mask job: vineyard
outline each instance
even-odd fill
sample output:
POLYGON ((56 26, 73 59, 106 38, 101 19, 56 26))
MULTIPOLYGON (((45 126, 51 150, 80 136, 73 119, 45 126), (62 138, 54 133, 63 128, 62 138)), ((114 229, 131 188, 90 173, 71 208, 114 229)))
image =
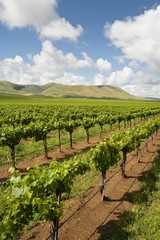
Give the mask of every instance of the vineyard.
MULTIPOLYGON (((0 114, 0 176, 2 190, 4 187, 4 195, 5 201, 3 201, 3 196, 0 211, 0 229, 1 239, 14 239, 31 221, 38 222, 50 221, 50 229, 47 236, 42 239, 74 239, 74 236, 70 237, 65 236, 61 231, 75 213, 72 213, 67 220, 64 220, 66 193, 68 197, 72 190, 74 183, 79 175, 85 175, 94 169, 98 172, 101 177, 101 183, 94 195, 101 195, 97 203, 103 209, 102 203, 109 201, 109 197, 105 193, 108 188, 108 173, 110 169, 120 165, 117 171, 120 175, 120 179, 124 182, 128 177, 126 170, 128 162, 136 161, 137 166, 141 164, 141 154, 143 150, 147 152, 150 160, 150 144, 158 140, 158 133, 160 126, 160 106, 158 102, 144 102, 136 104, 127 103, 122 104, 107 104, 103 103, 99 104, 68 104, 64 105, 53 104, 33 105, 25 104, 11 104, 7 106, 1 105, 0 114), (83 155, 82 148, 77 155, 74 149, 75 145, 84 140, 87 145, 87 155, 83 155), (52 157, 52 153, 56 151, 60 153, 64 153, 63 161, 59 161, 52 157), (23 160, 27 164, 24 173, 18 168, 19 164, 23 160), (43 166, 37 165, 36 158, 43 157, 44 161, 43 166), (64 158, 66 149, 69 149, 73 156, 64 158), (94 136, 98 139, 93 145, 92 142, 94 136), (3 170, 10 168, 9 173, 3 170), (58 238, 60 236, 64 238, 58 238)), ((87 237, 78 239, 91 239, 90 233, 87 237)), ((77 207, 76 212, 87 204, 77 207)), ((110 189, 112 189, 112 180, 110 180, 110 189)))

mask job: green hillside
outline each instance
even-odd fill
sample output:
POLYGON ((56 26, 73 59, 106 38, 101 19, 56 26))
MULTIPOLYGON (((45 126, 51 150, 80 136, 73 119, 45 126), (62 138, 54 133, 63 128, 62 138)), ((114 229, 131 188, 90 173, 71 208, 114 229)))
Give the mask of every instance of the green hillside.
POLYGON ((132 95, 117 87, 107 85, 97 86, 72 85, 67 85, 52 83, 46 84, 41 86, 39 85, 21 85, 12 83, 5 81, 0 81, 0 94, 15 94, 28 96, 37 94, 43 96, 59 97, 68 98, 74 97, 75 98, 101 98, 120 99, 140 99, 139 97, 132 95))

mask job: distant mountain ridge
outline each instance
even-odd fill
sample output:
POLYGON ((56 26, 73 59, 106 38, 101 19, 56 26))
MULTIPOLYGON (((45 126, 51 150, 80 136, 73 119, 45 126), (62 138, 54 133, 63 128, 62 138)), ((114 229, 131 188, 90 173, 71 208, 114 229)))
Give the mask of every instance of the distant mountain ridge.
POLYGON ((108 85, 93 86, 75 85, 66 85, 54 83, 49 83, 39 86, 41 85, 36 85, 32 84, 26 85, 17 84, 6 81, 0 81, 0 93, 14 94, 23 95, 37 95, 57 97, 84 98, 98 98, 125 99, 140 99, 140 97, 135 96, 121 89, 121 88, 108 85))

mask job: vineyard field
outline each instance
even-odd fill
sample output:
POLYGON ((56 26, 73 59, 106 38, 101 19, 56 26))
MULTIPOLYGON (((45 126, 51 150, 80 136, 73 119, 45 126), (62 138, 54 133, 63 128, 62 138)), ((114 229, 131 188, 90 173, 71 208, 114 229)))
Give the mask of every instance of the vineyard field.
MULTIPOLYGON (((129 162, 126 169, 128 178, 123 180, 119 171, 107 184, 105 189, 105 193, 109 196, 110 200, 104 203, 100 202, 100 195, 98 194, 80 211, 74 216, 74 218, 61 228, 59 234, 59 239, 77 239, 77 236, 83 240, 92 235, 91 239, 96 240, 98 239, 103 240, 107 234, 107 236, 112 233, 115 238, 121 234, 122 234, 121 239, 125 240, 127 236, 123 236, 123 233, 120 227, 121 220, 121 216, 127 211, 128 213, 132 208, 132 193, 134 199, 134 195, 139 189, 139 185, 141 181, 143 172, 147 172, 150 167, 156 153, 157 149, 156 145, 159 141, 155 140, 153 146, 150 142, 149 149, 149 153, 145 151, 141 153, 141 162, 139 165, 132 152, 128 158, 133 160, 129 162), (115 223, 117 227, 115 231, 115 223), (115 211, 111 213, 113 209, 115 211), (128 192, 126 195, 126 190, 128 192)), ((100 178, 98 178, 92 182, 92 187, 84 194, 80 196, 75 197, 66 202, 66 209, 62 221, 67 219, 70 215, 76 211, 79 206, 80 206, 93 196, 99 187, 100 182, 100 178)), ((42 240, 46 239, 49 235, 49 223, 43 223, 41 224, 37 224, 32 230, 29 228, 26 233, 21 236, 19 240, 26 240, 30 236, 36 236, 32 239, 38 240, 42 240)), ((106 178, 110 179, 119 169, 119 163, 118 166, 113 167, 108 173, 106 178)))
MULTIPOLYGON (((21 134, 20 139, 15 140, 21 143, 14 146, 17 161, 27 158, 37 157, 37 156, 42 154, 44 150, 43 141, 44 134, 43 132, 45 127, 45 134, 48 139, 47 144, 48 150, 55 150, 60 144, 63 146, 72 145, 79 141, 83 141, 88 133, 89 132, 90 137, 101 135, 108 132, 112 126, 112 130, 117 128, 118 124, 124 125, 124 121, 129 122, 130 121, 138 123, 139 119, 154 114, 158 113, 159 109, 159 102, 126 101, 82 100, 75 100, 74 103, 69 99, 65 100, 63 99, 59 100, 57 99, 45 105, 43 101, 37 104, 33 100, 32 104, 26 102, 22 103, 7 102, 6 104, 1 103, 0 124, 6 127, 6 132, 8 126, 13 126, 15 130, 18 138, 18 132, 21 134), (59 143, 58 134, 57 132, 58 128, 64 133, 61 136, 61 143, 59 143), (89 121, 91 125, 86 128, 87 121, 89 121), (58 126, 59 123, 63 126, 58 126), (22 128, 25 132, 24 134, 22 128)), ((10 150, 4 143, 0 153, 0 164, 10 161, 10 150)))
MULTIPOLYGON (((160 103, 152 101, 125 101, 78 99, 74 101, 70 99, 60 101, 57 99, 48 100, 37 103, 37 99, 31 102, 22 102, 18 98, 13 103, 9 102, 2 101, 0 106, 0 180, 2 183, 7 180, 9 176, 8 169, 13 166, 9 173, 13 175, 9 181, 9 188, 7 191, 6 214, 0 205, 0 217, 2 221, 0 227, 1 238, 5 240, 14 236, 33 220, 38 222, 46 220, 52 222, 51 231, 54 239, 58 239, 58 233, 57 229, 59 228, 60 239, 73 239, 81 233, 86 213, 93 225, 86 224, 85 231, 90 234, 90 239, 97 239, 98 230, 101 225, 99 221, 93 221, 94 218, 91 213, 91 209, 95 207, 97 212, 92 213, 98 217, 98 212, 102 212, 101 217, 105 219, 105 212, 111 211, 104 206, 106 199, 110 208, 115 203, 122 205, 125 203, 130 206, 128 199, 124 197, 126 191, 129 193, 132 187, 132 181, 138 188, 138 178, 149 165, 158 150, 158 145, 160 122, 160 103), (68 224, 61 228, 66 215, 63 212, 65 196, 75 196, 72 189, 77 176, 83 176, 94 169, 99 172, 101 179, 101 184, 95 196, 94 204, 85 210, 80 211, 80 216, 76 219, 82 219, 77 228, 72 223, 77 224, 74 217, 68 230, 67 228, 68 224), (119 177, 112 181, 107 179, 113 170, 119 177), (112 196, 112 192, 118 191, 120 195, 112 196), (48 165, 41 167, 34 167, 37 165, 48 165), (76 229, 76 234, 69 230, 76 229), (114 180, 119 188, 116 190, 114 180), (120 184, 123 186, 120 193, 120 184), (83 154, 84 150, 88 155, 83 154)), ((79 235, 79 239, 85 239, 89 236, 83 230, 83 237, 79 235)), ((92 189, 97 188, 97 183, 93 182, 92 189)), ((41 240, 47 239, 46 234, 41 240)), ((74 209, 74 204, 68 208, 74 209)), ((83 202, 82 197, 77 197, 83 202)), ((35 239, 40 239, 38 234, 35 239)), ((76 199, 72 202, 76 203, 76 199)), ((114 209, 119 209, 118 206, 114 209)))

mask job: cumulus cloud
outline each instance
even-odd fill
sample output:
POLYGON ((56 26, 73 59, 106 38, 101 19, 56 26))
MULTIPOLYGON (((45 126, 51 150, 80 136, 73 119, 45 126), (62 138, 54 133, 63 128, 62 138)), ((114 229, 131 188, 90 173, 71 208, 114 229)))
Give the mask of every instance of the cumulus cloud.
POLYGON ((16 58, 7 58, 0 62, 0 79, 2 80, 6 80, 14 83, 21 84, 36 84, 40 85, 45 84, 51 82, 73 85, 86 84, 84 76, 80 76, 72 73, 64 71, 64 69, 57 66, 50 65, 52 61, 51 59, 44 59, 48 61, 49 65, 47 67, 46 61, 44 61, 45 65, 43 65, 43 60, 42 58, 35 61, 34 65, 32 65, 25 63, 23 59, 19 56, 14 57, 16 58))
POLYGON ((86 67, 84 68, 88 67, 92 67, 94 64, 94 62, 91 57, 90 57, 86 54, 88 53, 82 52, 83 60, 79 60, 77 65, 81 68, 86 67))
POLYGON ((62 83, 68 85, 86 85, 86 79, 82 76, 76 75, 70 72, 65 72, 62 77, 55 79, 55 82, 58 83, 62 83))
POLYGON ((107 77, 102 74, 95 74, 94 80, 94 84, 97 85, 108 85, 119 86, 124 90, 132 94, 137 96, 146 97, 159 98, 160 84, 160 77, 156 77, 151 74, 148 74, 142 71, 139 71, 135 72, 130 68, 126 66, 124 68, 118 71, 113 72, 107 77))
POLYGON ((40 34, 41 38, 45 38, 55 40, 59 40, 64 38, 68 39, 72 41, 76 41, 79 36, 83 33, 83 29, 81 25, 77 25, 76 27, 73 27, 68 21, 63 18, 60 18, 50 22, 49 23, 38 28, 37 29, 37 30, 40 34))
POLYGON ((101 73, 104 72, 110 72, 112 70, 112 66, 110 62, 109 61, 105 59, 99 58, 98 60, 97 58, 96 65, 97 67, 101 73))
POLYGON ((94 85, 106 85, 107 79, 103 76, 105 75, 99 74, 95 74, 94 81, 94 85))
POLYGON ((160 79, 155 76, 155 75, 143 72, 144 71, 136 71, 138 72, 134 73, 134 78, 133 76, 134 81, 133 82, 137 85, 142 85, 140 84, 144 85, 143 84, 149 85, 147 84, 153 84, 153 85, 159 82, 160 79))
POLYGON ((138 85, 127 85, 121 88, 128 92, 134 95, 140 96, 142 97, 146 97, 159 98, 160 86, 160 84, 155 85, 149 84, 142 84, 138 85))
POLYGON ((66 54, 62 51, 55 48, 53 44, 49 41, 44 41, 42 45, 42 49, 40 53, 33 56, 33 62, 40 68, 38 69, 42 69, 45 71, 64 71, 62 70, 67 68, 74 69, 78 69, 91 67, 93 63, 93 60, 84 52, 82 52, 82 54, 83 58, 81 59, 76 58, 71 52, 66 53, 66 54))
POLYGON ((13 65, 16 64, 14 65, 18 64, 22 64, 23 62, 23 58, 22 57, 17 55, 15 58, 7 58, 3 60, 5 61, 3 62, 8 63, 12 65, 13 63, 13 65))
POLYGON ((24 62, 23 57, 17 56, 14 58, 6 58, 0 62, 0 79, 7 80, 15 83, 28 84, 34 83, 37 84, 44 84, 50 82, 54 82, 68 84, 88 84, 84 77, 77 74, 71 73, 71 69, 74 73, 75 72, 80 69, 92 68, 96 68, 96 63, 84 52, 82 52, 82 57, 83 58, 79 59, 70 52, 66 53, 56 48, 51 42, 46 40, 42 44, 42 48, 40 53, 34 55, 30 55, 31 64, 24 62))
POLYGON ((55 9, 57 5, 57 0, 28 0, 0 0, 0 21, 4 24, 10 28, 34 26, 43 24, 51 20, 52 19, 57 18, 57 14, 55 10, 55 9))
POLYGON ((0 21, 10 29, 17 28, 32 27, 35 29, 42 39, 49 39, 56 40, 67 39, 72 41, 76 41, 78 37, 82 35, 83 31, 82 26, 78 24, 76 27, 72 26, 66 19, 60 17, 57 12, 56 8, 58 4, 58 0, 0 0, 0 21))
POLYGON ((110 39, 113 45, 121 49, 125 57, 129 59, 145 63, 149 66, 149 68, 153 70, 160 71, 160 60, 159 62, 160 54, 160 50, 159 46, 160 38, 160 30, 159 26, 160 18, 160 5, 155 9, 147 10, 142 14, 133 18, 129 17, 123 21, 116 21, 112 24, 107 23, 104 27, 105 36, 110 39))
POLYGON ((26 64, 21 56, 17 56, 14 58, 7 58, 2 61, 0 61, 0 79, 9 81, 15 83, 25 84, 30 83, 34 83, 35 79, 34 80, 34 76, 35 78, 33 68, 28 64, 26 64))
POLYGON ((107 79, 107 81, 109 85, 113 85, 122 86, 127 84, 131 82, 133 78, 133 70, 130 68, 125 66, 122 70, 112 72, 110 76, 107 79))
POLYGON ((107 77, 102 74, 96 74, 94 80, 94 84, 97 85, 107 85, 122 86, 130 84, 134 83, 133 82, 133 78, 134 80, 135 75, 132 69, 126 66, 121 70, 115 71, 114 71, 107 77))

